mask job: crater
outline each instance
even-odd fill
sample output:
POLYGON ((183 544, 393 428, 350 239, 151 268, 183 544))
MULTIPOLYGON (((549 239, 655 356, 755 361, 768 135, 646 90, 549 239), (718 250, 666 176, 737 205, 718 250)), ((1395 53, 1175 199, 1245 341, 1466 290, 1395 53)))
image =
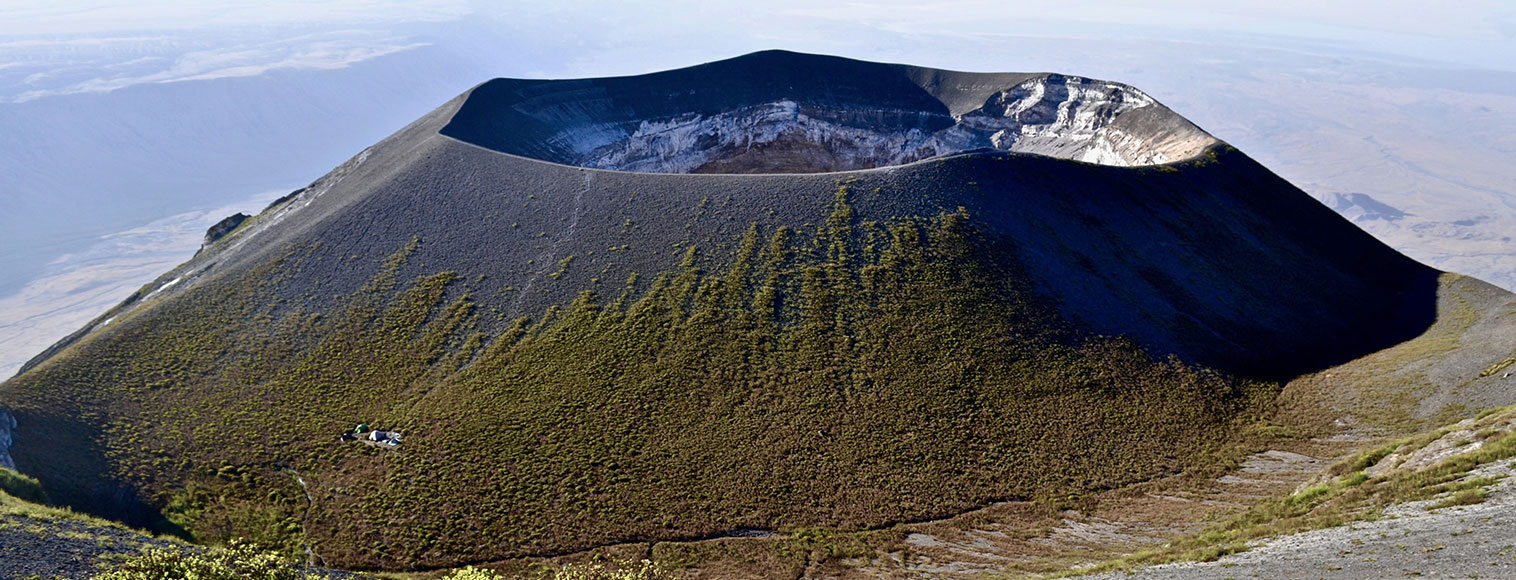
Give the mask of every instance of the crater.
POLYGON ((1120 83, 1051 73, 967 73, 776 51, 768 51, 695 67, 639 76, 568 80, 495 79, 470 90, 442 134, 503 153, 580 167, 648 173, 812 173, 879 168, 974 151, 1016 152, 1122 167, 1171 163, 1195 157, 1218 140, 1139 90, 1120 83))

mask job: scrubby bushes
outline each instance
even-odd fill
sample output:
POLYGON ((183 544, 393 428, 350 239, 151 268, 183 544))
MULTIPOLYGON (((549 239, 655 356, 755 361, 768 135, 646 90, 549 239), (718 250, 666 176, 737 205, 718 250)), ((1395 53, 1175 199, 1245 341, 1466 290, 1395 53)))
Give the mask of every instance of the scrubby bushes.
POLYGON ((415 244, 396 253, 370 285, 319 315, 277 302, 263 287, 300 273, 299 252, 237 280, 204 282, 106 340, 101 336, 15 380, 14 398, 33 412, 100 418, 111 470, 152 494, 199 540, 249 537, 289 554, 309 543, 334 565, 382 569, 427 567, 575 550, 624 541, 701 537, 739 528, 855 530, 953 513, 1009 498, 1067 498, 1189 468, 1198 451, 1225 436, 1234 419, 1268 398, 1274 386, 1240 381, 1172 359, 1158 361, 1126 339, 1080 335, 1029 289, 1013 240, 993 237, 965 211, 859 222, 843 192, 821 226, 798 230, 754 224, 720 256, 689 249, 680 263, 600 296, 593 292, 487 338, 480 334, 468 281, 444 271, 405 282, 396 274, 415 244), (394 451, 337 443, 336 436, 360 419, 406 432, 406 443, 394 451))
MULTIPOLYGON (((250 544, 235 542, 229 547, 204 550, 154 548, 128 558, 93 576, 90 580, 324 580, 328 577, 308 572, 275 554, 258 550, 250 544)), ((471 566, 448 573, 442 580, 629 580, 671 580, 675 576, 664 568, 648 560, 620 560, 615 562, 570 563, 521 576, 505 576, 490 570, 471 566)))
MULTIPOLYGON (((633 561, 629 559, 612 563, 567 564, 544 573, 528 576, 534 580, 662 580, 673 579, 673 575, 659 566, 647 560, 633 561)), ((480 568, 469 567, 453 572, 442 580, 506 580, 505 576, 480 568)))
POLYGON ((0 490, 22 500, 33 503, 42 504, 48 503, 48 498, 41 485, 36 479, 7 468, 0 468, 0 490))
POLYGON ((306 573, 275 554, 261 552, 246 544, 234 543, 230 548, 200 551, 160 549, 155 548, 130 558, 95 576, 90 580, 322 580, 321 576, 306 573))

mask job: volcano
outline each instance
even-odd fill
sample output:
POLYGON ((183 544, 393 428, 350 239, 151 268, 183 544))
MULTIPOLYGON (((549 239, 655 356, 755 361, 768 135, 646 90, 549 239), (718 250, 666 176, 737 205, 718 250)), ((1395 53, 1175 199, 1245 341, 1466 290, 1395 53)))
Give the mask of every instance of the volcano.
POLYGON ((869 529, 965 511, 995 501, 1060 497, 1131 484, 1194 467, 1199 450, 1226 440, 1273 405, 1283 383, 1418 338, 1439 318, 1440 273, 1388 248, 1249 158, 1129 85, 1052 73, 965 73, 772 50, 679 70, 627 77, 568 80, 495 79, 477 86, 215 238, 196 256, 33 360, 0 389, 0 400, 15 417, 13 459, 59 502, 212 541, 240 535, 352 569, 411 570, 561 553, 620 543, 716 537, 742 530, 869 529), (345 445, 336 438, 358 422, 405 434, 397 446, 345 445))

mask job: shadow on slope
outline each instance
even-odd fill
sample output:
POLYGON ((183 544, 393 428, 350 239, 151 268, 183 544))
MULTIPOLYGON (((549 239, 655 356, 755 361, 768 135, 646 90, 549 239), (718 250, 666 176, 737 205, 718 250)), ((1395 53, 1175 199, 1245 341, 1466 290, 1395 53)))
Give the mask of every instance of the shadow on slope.
POLYGON ((1280 380, 1343 363, 1420 336, 1437 318, 1437 271, 1395 252, 1236 150, 1219 146, 1200 160, 1153 168, 1114 168, 1029 156, 1002 158, 969 156, 944 160, 942 172, 971 180, 983 201, 971 206, 1001 234, 1014 241, 1037 287, 1074 319, 1096 333, 1131 336, 1153 352, 1168 353, 1234 374, 1280 380))

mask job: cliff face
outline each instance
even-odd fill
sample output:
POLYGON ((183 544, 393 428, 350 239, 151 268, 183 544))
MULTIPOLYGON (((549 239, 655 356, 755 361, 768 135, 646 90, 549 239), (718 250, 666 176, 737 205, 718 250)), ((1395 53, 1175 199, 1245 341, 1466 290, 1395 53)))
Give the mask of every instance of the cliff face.
POLYGON ((223 219, 210 227, 204 236, 201 249, 214 243, 233 231, 251 216, 241 213, 237 213, 223 219))
POLYGON ((629 78, 552 81, 496 80, 479 86, 442 133, 494 150, 564 164, 613 170, 659 173, 797 173, 854 170, 896 165, 976 150, 1028 153, 1113 166, 1149 165, 1190 159, 1218 141, 1137 89, 1118 83, 1053 74, 961 73, 775 52, 681 70, 629 78), (781 68, 785 61, 801 61, 816 74, 801 74, 781 68))
POLYGON ((0 409, 0 468, 16 469, 16 465, 10 455, 10 449, 13 443, 12 432, 16 425, 14 417, 5 409, 0 409))
POLYGON ((1150 165, 1192 158, 1216 141, 1136 89, 1121 84, 1059 75, 1041 75, 995 93, 978 109, 956 116, 944 111, 847 107, 807 104, 788 99, 709 114, 692 113, 638 121, 634 129, 627 123, 593 121, 586 125, 572 124, 548 139, 574 155, 563 163, 612 170, 661 173, 784 173, 839 171, 894 165, 981 149, 1035 154, 1113 166, 1150 165))

